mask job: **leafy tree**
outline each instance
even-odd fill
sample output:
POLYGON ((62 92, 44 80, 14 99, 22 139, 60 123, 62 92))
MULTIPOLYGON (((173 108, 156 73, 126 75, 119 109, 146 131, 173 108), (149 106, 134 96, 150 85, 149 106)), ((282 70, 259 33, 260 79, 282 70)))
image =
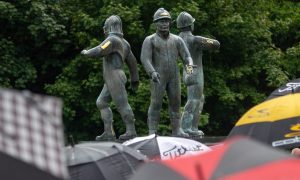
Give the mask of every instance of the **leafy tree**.
POLYGON ((19 0, 15 0, 11 1, 0 1, 0 19, 2 26, 0 30, 0 38, 1 36, 0 47, 2 52, 0 56, 1 70, 0 75, 4 78, 0 78, 0 84, 3 86, 23 89, 24 88, 28 88, 34 91, 42 93, 44 92, 43 87, 46 82, 51 83, 60 72, 62 67, 66 63, 65 55, 68 51, 68 47, 70 46, 70 42, 67 38, 67 33, 65 23, 67 19, 62 10, 54 1, 39 0, 35 1, 19 0))
MULTIPOLYGON (((130 43, 139 63, 142 42, 146 36, 155 32, 155 27, 153 23, 153 14, 160 6, 169 10, 174 21, 181 10, 187 11, 196 18, 194 34, 217 39, 221 44, 220 50, 216 52, 205 52, 203 59, 205 82, 204 93, 206 97, 202 119, 202 128, 207 135, 226 135, 241 115, 247 111, 250 107, 263 101, 269 93, 279 86, 290 80, 300 76, 300 2, 283 0, 278 1, 224 0, 177 0, 173 1, 149 0, 134 0, 130 1, 120 0, 88 0, 84 1, 76 0, 7 0, 0 3, 0 65, 0 86, 19 89, 28 89, 35 92, 49 94, 61 97, 64 102, 64 121, 66 134, 73 134, 77 140, 92 139, 103 130, 102 123, 95 102, 103 86, 102 69, 102 61, 98 58, 85 58, 79 55, 82 49, 98 45, 104 38, 102 31, 102 27, 106 18, 113 14, 119 15, 123 22, 124 36, 130 43)), ((136 94, 128 90, 129 101, 135 114, 137 130, 140 135, 147 134, 147 111, 150 103, 149 78, 141 65, 139 65, 140 87, 136 94)), ((159 130, 161 134, 170 134, 170 129, 167 111, 167 100, 164 99, 162 115, 159 130)), ((123 133, 125 126, 113 105, 114 123, 117 134, 123 133)), ((186 101, 186 88, 182 84, 182 108, 186 101)), ((176 23, 173 22, 171 32, 177 35, 176 23)))

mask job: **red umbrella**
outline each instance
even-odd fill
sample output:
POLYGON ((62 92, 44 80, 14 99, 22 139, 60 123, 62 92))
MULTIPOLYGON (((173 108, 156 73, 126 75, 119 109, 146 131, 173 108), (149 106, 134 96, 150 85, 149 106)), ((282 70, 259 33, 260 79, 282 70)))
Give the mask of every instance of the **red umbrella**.
POLYGON ((299 179, 300 175, 299 166, 300 168, 300 160, 282 151, 273 148, 250 139, 239 138, 235 138, 225 142, 224 144, 211 151, 195 156, 180 158, 172 160, 149 162, 142 166, 132 178, 132 180, 143 179, 143 180, 158 179, 170 179, 174 180, 185 179, 193 180, 220 179, 226 179, 230 180, 241 179, 290 179, 299 179))

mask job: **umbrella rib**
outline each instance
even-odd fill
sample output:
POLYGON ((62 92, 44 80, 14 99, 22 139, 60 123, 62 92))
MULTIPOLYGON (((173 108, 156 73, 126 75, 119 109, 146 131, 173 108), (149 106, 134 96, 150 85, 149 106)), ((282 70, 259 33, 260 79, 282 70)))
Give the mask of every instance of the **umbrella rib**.
POLYGON ((110 155, 104 151, 101 151, 101 150, 89 147, 81 147, 77 146, 77 148, 86 149, 90 150, 101 153, 106 155, 110 155))
POLYGON ((121 155, 124 160, 125 158, 125 160, 128 164, 133 174, 134 172, 135 174, 135 171, 131 163, 124 154, 124 153, 120 148, 115 145, 111 146, 117 149, 117 152, 118 150, 121 155))
POLYGON ((150 141, 154 139, 152 138, 148 139, 144 140, 145 141, 141 143, 134 147, 134 149, 138 150, 140 148, 146 144, 150 141))

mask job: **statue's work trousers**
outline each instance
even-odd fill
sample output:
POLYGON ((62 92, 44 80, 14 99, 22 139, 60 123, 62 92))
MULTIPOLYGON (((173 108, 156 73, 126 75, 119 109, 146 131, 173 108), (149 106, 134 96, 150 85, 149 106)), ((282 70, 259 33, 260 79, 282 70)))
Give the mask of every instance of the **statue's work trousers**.
POLYGON ((178 125, 180 118, 180 105, 181 101, 180 96, 181 92, 180 85, 180 78, 178 70, 174 72, 172 73, 174 74, 169 74, 161 75, 160 82, 161 83, 156 83, 151 81, 151 99, 150 106, 148 112, 148 124, 149 130, 155 130, 157 129, 157 125, 160 118, 160 113, 162 106, 163 97, 166 91, 168 97, 169 107, 168 105, 169 114, 172 125, 178 126, 178 125))
POLYGON ((127 79, 123 70, 119 69, 114 69, 116 70, 111 70, 110 73, 104 74, 104 78, 105 82, 104 86, 98 98, 97 99, 97 105, 100 110, 102 119, 103 119, 104 123, 107 122, 111 123, 113 119, 113 115, 111 109, 109 108, 109 104, 112 100, 114 102, 116 106, 118 111, 121 115, 122 118, 125 123, 130 123, 134 122, 134 115, 132 110, 128 102, 127 94, 125 86, 127 79))

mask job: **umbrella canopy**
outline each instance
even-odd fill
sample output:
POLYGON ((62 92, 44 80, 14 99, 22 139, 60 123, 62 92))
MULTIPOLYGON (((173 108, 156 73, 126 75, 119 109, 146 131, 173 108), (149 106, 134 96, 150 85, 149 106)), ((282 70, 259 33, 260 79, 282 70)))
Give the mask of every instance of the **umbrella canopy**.
POLYGON ((35 180, 46 179, 64 179, 68 178, 67 168, 65 163, 65 159, 63 150, 64 146, 64 141, 62 121, 62 102, 59 98, 34 94, 33 94, 28 91, 20 91, 0 88, 0 150, 1 154, 0 167, 1 167, 0 174, 1 179, 26 179, 35 180), (17 170, 17 173, 14 174, 6 172, 12 172, 11 169, 17 170))
POLYGON ((140 151, 141 153, 145 155, 150 159, 172 159, 183 156, 198 154, 205 151, 209 151, 210 149, 209 147, 199 142, 192 140, 184 138, 177 137, 159 136, 158 136, 154 134, 148 136, 142 137, 138 137, 123 143, 125 145, 133 148, 140 151))
POLYGON ((145 156, 134 150, 130 148, 114 142, 99 142, 95 143, 84 143, 73 146, 75 147, 70 146, 65 148, 65 152, 67 157, 67 162, 71 179, 78 180, 117 180, 122 180, 127 179, 134 171, 135 173, 135 168, 146 160, 145 156))
POLYGON ((0 175, 0 179, 7 180, 58 180, 62 180, 62 179, 55 176, 54 176, 46 171, 40 169, 33 165, 27 163, 19 159, 13 157, 7 154, 0 152, 0 168, 1 166, 0 175))
POLYGON ((138 169, 131 179, 132 180, 136 180, 141 179, 145 180, 156 179, 164 179, 181 180, 185 179, 194 180, 206 180, 210 179, 214 180, 219 179, 225 180, 270 179, 274 180, 279 179, 299 179, 300 175, 299 166, 300 168, 300 159, 294 157, 284 152, 253 140, 241 138, 234 138, 224 143, 224 144, 213 150, 199 155, 169 160, 152 162, 146 163, 138 169))
POLYGON ((293 93, 300 93, 300 78, 296 79, 295 79, 289 82, 275 90, 270 94, 266 100, 268 100, 278 97, 293 93))
POLYGON ((271 145, 274 147, 278 147, 288 149, 300 146, 300 138, 297 137, 300 136, 300 93, 296 93, 283 96, 266 101, 252 108, 241 117, 237 122, 235 126, 231 131, 228 137, 231 137, 237 135, 243 135, 251 137, 271 145))

